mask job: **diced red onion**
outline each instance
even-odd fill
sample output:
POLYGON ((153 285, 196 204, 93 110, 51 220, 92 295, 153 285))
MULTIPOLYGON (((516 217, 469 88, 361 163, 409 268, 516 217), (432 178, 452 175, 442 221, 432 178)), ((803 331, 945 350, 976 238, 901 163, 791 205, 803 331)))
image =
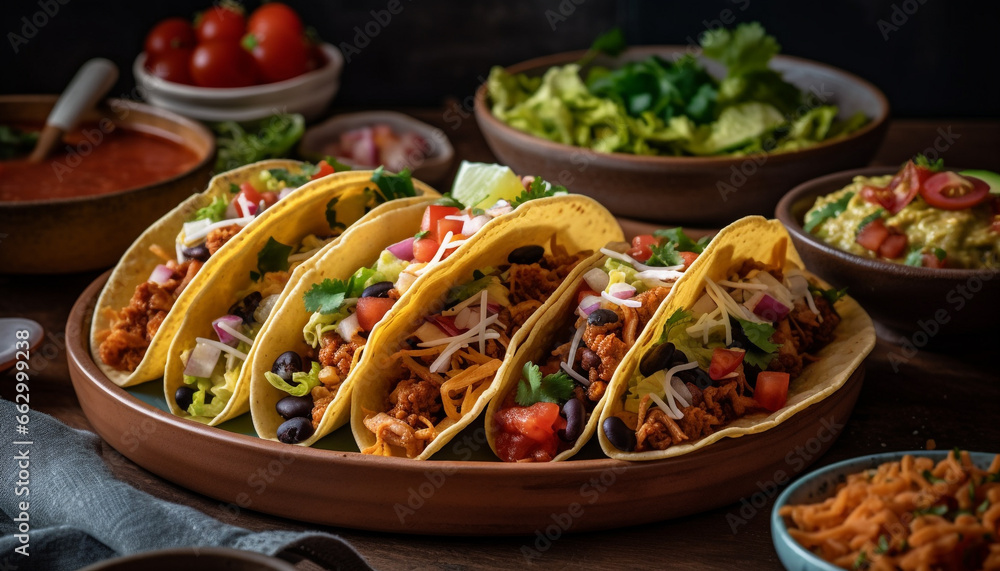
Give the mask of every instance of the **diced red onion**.
POLYGON ((486 224, 492 220, 491 216, 483 215, 473 217, 472 219, 466 221, 463 226, 462 233, 465 236, 470 236, 476 233, 486 224))
POLYGON ((434 324, 451 338, 459 335, 463 332, 454 324, 454 318, 436 315, 426 317, 426 320, 434 324))
POLYGON ((619 299, 629 299, 635 295, 636 289, 632 285, 620 282, 619 283, 613 284, 608 288, 608 292, 610 295, 619 299))
POLYGON ((165 265, 160 264, 156 266, 147 280, 161 285, 172 279, 174 271, 165 265))
POLYGON ((201 378, 210 378, 215 368, 221 353, 220 349, 206 343, 198 343, 189 355, 183 374, 201 378))
POLYGON ((243 322, 241 317, 234 315, 225 315, 214 320, 212 325, 220 342, 230 346, 236 346, 239 340, 219 326, 219 322, 224 323, 232 329, 237 329, 243 322))
POLYGON ((771 296, 766 293, 756 305, 753 310, 755 314, 765 319, 772 321, 778 321, 786 316, 790 312, 789 308, 771 296))
POLYGON ((605 290, 608 286, 611 277, 603 270, 599 268, 592 268, 585 273, 583 277, 590 289, 599 292, 605 290))
POLYGON ((342 320, 338 325, 336 330, 345 342, 350 342, 354 334, 361 329, 358 318, 356 313, 352 313, 350 316, 342 320))
POLYGON ((500 304, 496 303, 487 303, 487 307, 488 313, 496 314, 500 312, 501 308, 500 304))
POLYGON ((580 310, 585 316, 589 316, 594 311, 600 307, 601 297, 589 295, 582 299, 579 305, 580 310))
POLYGON ((415 238, 413 237, 409 237, 388 247, 387 250, 400 260, 408 261, 412 261, 414 258, 413 246, 415 238))

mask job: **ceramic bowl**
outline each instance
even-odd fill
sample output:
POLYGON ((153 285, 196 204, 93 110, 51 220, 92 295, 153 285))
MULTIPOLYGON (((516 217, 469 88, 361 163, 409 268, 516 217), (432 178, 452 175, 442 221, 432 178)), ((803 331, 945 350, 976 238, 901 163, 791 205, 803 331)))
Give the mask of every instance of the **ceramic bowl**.
MULTIPOLYGON (((779 511, 783 506, 819 502, 833 495, 837 485, 845 481, 847 475, 875 468, 884 463, 898 461, 905 455, 928 457, 937 462, 947 457, 947 451, 927 451, 919 450, 875 454, 842 461, 816 470, 794 482, 779 495, 772 509, 770 522, 772 541, 782 564, 790 571, 842 571, 840 567, 834 565, 815 555, 796 541, 788 534, 786 519, 779 515, 779 511)), ((974 464, 983 469, 989 468, 995 453, 970 452, 974 464)))
MULTIPOLYGON (((870 83, 851 74, 823 64, 789 56, 775 56, 770 66, 805 92, 810 92, 839 107, 841 118, 862 110, 871 122, 846 137, 821 143, 803 150, 752 157, 682 157, 642 156, 620 153, 602 153, 545 140, 510 127, 492 115, 485 85, 476 90, 475 115, 489 146, 502 163, 510 165, 516 172, 537 174, 598 200, 617 215, 647 221, 710 227, 722 226, 748 214, 770 214, 783 193, 797 184, 826 173, 866 165, 874 155, 886 131, 889 106, 885 96, 870 83)), ((688 46, 651 46, 631 48, 614 60, 598 58, 596 64, 613 66, 655 55, 670 60, 689 52, 688 46)), ((547 68, 578 61, 586 52, 569 52, 531 60, 506 68, 511 73, 542 74, 547 68)), ((714 77, 722 76, 722 70, 713 60, 699 59, 714 77)))
POLYGON ((307 129, 299 146, 299 153, 305 158, 312 161, 321 159, 327 154, 322 151, 325 145, 337 141, 342 133, 362 127, 383 124, 389 125, 396 134, 414 132, 428 142, 430 149, 426 157, 420 156, 406 158, 413 176, 428 183, 437 183, 442 181, 453 163, 454 150, 449 140, 442 130, 402 113, 390 111, 367 111, 362 112, 338 115, 307 129))
MULTIPOLYGON (((22 274, 67 273, 108 267, 115 264, 120 256, 138 235, 161 216, 191 194, 203 191, 210 177, 215 155, 215 138, 203 125, 165 110, 127 100, 108 100, 105 105, 83 117, 83 122, 95 122, 105 117, 122 126, 163 135, 182 142, 197 154, 198 162, 187 172, 147 186, 87 197, 9 202, 0 203, 0 273, 22 274)), ((43 123, 57 100, 57 95, 0 95, 0 124, 15 121, 43 123)))
POLYGON ((1000 270, 939 269, 908 266, 854 255, 827 244, 803 229, 804 216, 818 196, 828 194, 847 186, 855 176, 876 176, 896 173, 896 167, 874 167, 830 174, 799 185, 782 198, 776 209, 776 215, 788 229, 796 248, 809 269, 838 288, 847 287, 851 296, 857 299, 875 320, 908 338, 912 347, 919 349, 938 338, 974 335, 995 328, 996 318, 1000 313, 1000 270))
POLYGON ((330 44, 322 44, 322 49, 327 61, 324 66, 296 77, 279 82, 236 88, 207 88, 166 81, 150 74, 145 68, 146 54, 141 52, 133 63, 133 72, 144 99, 153 105, 171 110, 188 117, 206 121, 250 121, 267 117, 279 113, 301 113, 308 121, 321 115, 339 88, 341 74, 344 64, 343 56, 337 48, 330 44))
POLYGON ((187 571, 295 571, 297 567, 286 561, 257 553, 228 548, 212 547, 188 547, 153 551, 107 560, 85 567, 80 571, 173 571, 177 569, 183 569, 187 571))

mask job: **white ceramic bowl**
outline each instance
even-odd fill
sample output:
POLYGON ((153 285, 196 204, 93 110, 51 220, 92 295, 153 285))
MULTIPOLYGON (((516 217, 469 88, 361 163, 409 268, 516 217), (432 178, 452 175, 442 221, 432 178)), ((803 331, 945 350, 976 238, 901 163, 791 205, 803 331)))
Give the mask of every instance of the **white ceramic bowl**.
POLYGON ((442 130, 402 113, 390 111, 367 111, 355 113, 337 115, 317 125, 307 129, 299 145, 299 154, 310 160, 317 160, 324 157, 323 149, 326 144, 336 141, 342 133, 362 127, 378 124, 387 124, 398 134, 413 132, 429 143, 430 151, 426 157, 414 157, 409 167, 414 177, 429 183, 442 182, 454 158, 454 150, 448 138, 442 130))
POLYGON ((335 46, 324 42, 321 47, 327 61, 323 67, 284 81, 239 88, 210 88, 187 85, 166 81, 150 74, 145 68, 146 54, 141 52, 133 63, 133 71, 142 96, 150 104, 168 109, 188 117, 208 121, 249 121, 266 117, 279 113, 300 113, 308 120, 320 116, 339 88, 341 74, 344 64, 343 56, 335 46))

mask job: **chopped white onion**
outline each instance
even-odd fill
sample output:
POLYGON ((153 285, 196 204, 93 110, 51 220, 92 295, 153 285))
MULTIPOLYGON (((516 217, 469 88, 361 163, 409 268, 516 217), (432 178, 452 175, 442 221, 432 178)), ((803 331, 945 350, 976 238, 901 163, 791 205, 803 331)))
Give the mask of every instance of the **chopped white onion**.
POLYGON ((206 237, 212 230, 232 225, 237 225, 243 227, 247 225, 255 219, 252 216, 239 218, 227 219, 212 223, 192 233, 183 232, 183 237, 180 241, 186 246, 191 246, 197 244, 206 237))
POLYGON ((337 332, 345 342, 350 342, 354 334, 361 329, 357 313, 352 313, 352 314, 338 323, 336 330, 337 332))
POLYGON ((472 236, 493 219, 487 215, 478 215, 465 222, 461 233, 466 236, 472 236))
POLYGON ((636 292, 635 287, 629 284, 618 282, 620 283, 611 284, 608 288, 607 293, 619 299, 628 299, 634 296, 636 292))
POLYGON ((591 268, 582 277, 592 291, 604 291, 608 286, 611 277, 601 268, 591 268))
POLYGON ((150 275, 147 281, 153 282, 162 285, 171 279, 174 272, 168 266, 160 264, 156 266, 150 275))
POLYGON ((254 318, 257 323, 265 323, 280 297, 280 294, 273 294, 266 297, 260 302, 253 315, 254 318))
POLYGON ((600 307, 601 298, 600 297, 588 295, 583 298, 579 305, 579 309, 583 314, 584 316, 588 316, 594 311, 600 307))
POLYGON ((636 308, 641 307, 641 302, 636 300, 626 299, 620 299, 611 295, 607 292, 601 292, 601 298, 617 305, 628 307, 636 308))
POLYGON ((247 357, 246 354, 236 349, 215 340, 198 337, 196 339, 196 343, 203 343, 211 345, 221 350, 233 355, 241 360, 245 361, 247 357))
POLYGON ((215 368, 221 353, 221 349, 211 344, 198 342, 189 355, 183 374, 190 376, 202 378, 210 378, 215 368))
POLYGON ((692 314, 698 316, 709 313, 717 309, 717 305, 711 297, 706 292, 691 306, 690 310, 692 314))

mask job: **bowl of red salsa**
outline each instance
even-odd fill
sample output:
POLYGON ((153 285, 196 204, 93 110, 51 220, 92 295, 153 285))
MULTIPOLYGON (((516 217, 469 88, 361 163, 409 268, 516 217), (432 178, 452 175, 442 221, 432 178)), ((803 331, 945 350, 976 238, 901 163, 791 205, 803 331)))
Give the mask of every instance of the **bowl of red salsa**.
POLYGON ((110 267, 143 230, 189 195, 203 191, 211 174, 215 148, 214 138, 204 126, 170 112, 132 101, 111 98, 89 113, 72 132, 67 133, 51 155, 39 164, 29 163, 26 158, 32 147, 31 133, 39 131, 58 96, 36 95, 0 96, 0 226, 0 273, 65 273, 110 267))

